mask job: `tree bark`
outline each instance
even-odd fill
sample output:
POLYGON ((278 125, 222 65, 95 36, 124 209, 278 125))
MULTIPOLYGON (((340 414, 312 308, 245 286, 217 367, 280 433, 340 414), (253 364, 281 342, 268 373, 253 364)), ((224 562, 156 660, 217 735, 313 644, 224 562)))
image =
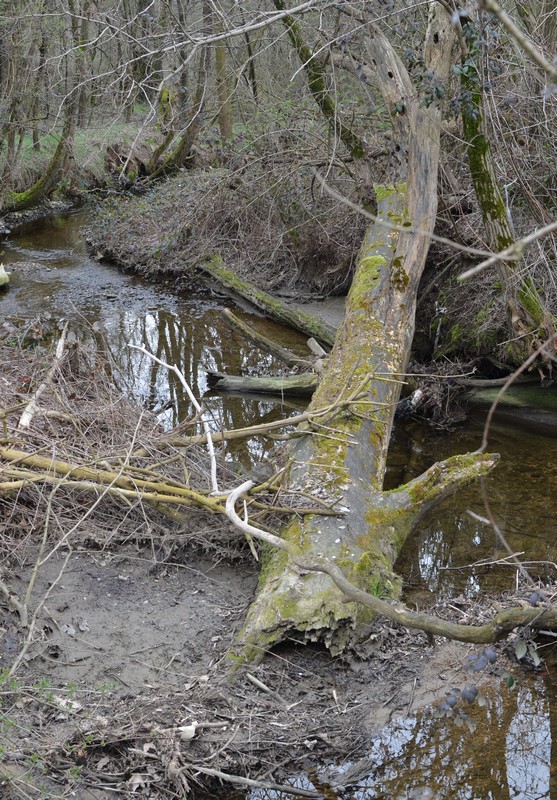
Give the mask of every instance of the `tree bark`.
MULTIPOLYGON (((215 68, 218 103, 218 117, 221 141, 224 144, 232 139, 233 133, 233 120, 230 84, 228 70, 228 64, 226 42, 223 40, 218 40, 215 44, 215 68)), ((215 30, 219 33, 223 31, 222 19, 213 12, 213 16, 216 20, 215 30)))
POLYGON ((271 376, 244 376, 228 375, 223 373, 207 372, 208 381, 211 388, 220 391, 265 393, 282 396, 310 396, 315 392, 319 377, 314 373, 305 373, 297 375, 271 376))
MULTIPOLYGON (((480 209, 489 245, 494 252, 502 252, 515 242, 515 236, 497 179, 485 119, 483 78, 481 72, 480 57, 482 42, 482 33, 475 21, 466 18, 462 26, 468 47, 464 62, 460 66, 462 93, 462 118, 470 171, 475 193, 480 209)), ((546 340, 552 336, 555 330, 553 319, 533 281, 525 272, 520 261, 498 260, 497 266, 507 310, 510 329, 515 336, 507 345, 507 351, 514 364, 520 364, 546 340)))
POLYGON ((210 261, 201 264, 201 269, 206 272, 233 293, 247 300, 257 308, 265 312, 269 317, 284 323, 316 339, 323 344, 333 346, 336 331, 334 327, 323 322, 317 317, 302 310, 297 309, 261 290, 222 265, 221 256, 217 256, 210 261))
MULTIPOLYGON (((374 597, 397 597, 401 583, 392 569, 397 553, 418 519, 434 502, 493 467, 494 459, 476 454, 456 457, 433 467, 415 480, 391 492, 382 490, 393 418, 412 343, 417 291, 436 217, 438 164, 440 148, 441 110, 438 104, 425 107, 413 89, 406 70, 382 33, 370 25, 369 45, 386 105, 391 110, 396 137, 393 153, 394 185, 376 187, 378 216, 368 229, 359 256, 354 279, 347 301, 346 312, 325 372, 309 408, 318 408, 351 395, 360 397, 348 408, 328 421, 330 436, 312 435, 311 427, 293 449, 290 485, 308 496, 314 495, 344 515, 340 519, 309 514, 289 520, 281 536, 303 554, 305 564, 313 558, 339 568, 350 582, 374 597)), ((342 650, 373 612, 366 606, 348 602, 327 574, 298 567, 286 550, 266 554, 255 601, 250 608, 239 639, 243 659, 254 660, 287 635, 309 640, 322 640, 334 654, 342 650)), ((453 35, 449 15, 441 5, 432 4, 424 53, 425 66, 443 85, 450 71, 453 35)))
MULTIPOLYGON (((153 170, 148 176, 155 180, 165 174, 171 173, 185 166, 191 157, 193 146, 204 126, 204 111, 208 97, 208 76, 211 52, 208 45, 204 45, 200 54, 198 67, 196 91, 184 130, 172 150, 164 158, 160 159, 161 163, 155 165, 153 158, 148 168, 153 170)), ((211 16, 211 9, 205 1, 203 8, 204 28, 208 27, 211 16)), ((166 150, 172 140, 167 138, 164 145, 166 150)))
POLYGON ((61 132, 58 145, 44 173, 39 180, 28 189, 21 192, 12 192, 7 196, 5 210, 22 210, 33 206, 46 197, 55 189, 61 179, 67 172, 73 156, 73 144, 75 129, 75 100, 70 99, 66 108, 64 125, 61 132))

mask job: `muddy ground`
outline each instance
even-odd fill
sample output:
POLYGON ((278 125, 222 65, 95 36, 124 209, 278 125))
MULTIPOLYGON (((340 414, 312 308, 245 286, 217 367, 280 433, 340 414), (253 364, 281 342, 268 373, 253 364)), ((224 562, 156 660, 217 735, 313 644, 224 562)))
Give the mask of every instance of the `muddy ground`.
MULTIPOLYGON (((425 704, 442 703, 449 689, 468 685, 468 646, 438 641, 432 647, 423 636, 378 620, 368 631, 356 651, 334 658, 319 646, 287 642, 266 655, 260 664, 233 671, 229 654, 235 652, 236 636, 257 582, 258 566, 242 536, 221 519, 191 508, 177 521, 133 500, 123 501, 90 491, 88 484, 59 485, 40 470, 12 490, 8 485, 26 465, 3 451, 0 502, 0 778, 2 799, 78 797, 99 800, 111 797, 180 798, 248 791, 239 781, 255 780, 254 786, 290 785, 295 776, 312 775, 306 796, 330 796, 351 797, 351 790, 333 777, 335 764, 365 760, 371 735, 396 716, 407 716, 425 704), (21 625, 21 607, 28 609, 28 626, 21 625), (36 566, 43 534, 42 566, 36 566)), ((136 459, 137 468, 157 463, 176 477, 185 469, 193 484, 201 483, 207 467, 204 450, 191 448, 177 460, 170 457, 156 419, 133 406, 114 387, 101 356, 68 346, 68 357, 49 378, 53 355, 48 346, 25 347, 12 329, 1 344, 0 407, 4 409, 4 440, 0 445, 81 464, 119 466, 132 441, 148 450, 145 460, 136 459), (28 430, 21 429, 20 413, 46 376, 46 384, 28 430)), ((458 597, 438 612, 468 622, 483 619, 493 611, 491 600, 484 608, 458 597)), ((489 665, 482 673, 482 680, 494 680, 489 665)))
MULTIPOLYGON (((425 704, 440 704, 451 687, 464 688, 471 680, 465 669, 470 647, 441 641, 430 647, 422 634, 406 632, 378 621, 357 653, 333 658, 318 646, 283 644, 256 666, 236 674, 233 684, 227 655, 234 646, 234 636, 252 596, 257 576, 252 561, 229 564, 192 552, 178 562, 158 563, 153 548, 120 545, 94 549, 90 546, 76 546, 61 573, 66 553, 54 557, 40 573, 35 596, 39 599, 54 586, 39 614, 33 641, 14 679, 4 681, 3 691, 3 798, 40 797, 43 786, 49 797, 105 798, 114 796, 171 797, 200 796, 217 791, 217 779, 202 772, 206 768, 267 783, 287 784, 298 774, 316 773, 314 796, 321 796, 335 764, 365 759, 371 735, 396 716, 408 716, 425 704)), ((4 607, 2 617, 1 661, 6 669, 23 646, 23 632, 17 629, 17 618, 4 607)), ((12 572, 12 587, 22 596, 30 576, 31 563, 12 572)), ((457 600, 463 619, 481 612, 457 600)), ((340 796, 350 797, 349 787, 336 787, 340 796)))

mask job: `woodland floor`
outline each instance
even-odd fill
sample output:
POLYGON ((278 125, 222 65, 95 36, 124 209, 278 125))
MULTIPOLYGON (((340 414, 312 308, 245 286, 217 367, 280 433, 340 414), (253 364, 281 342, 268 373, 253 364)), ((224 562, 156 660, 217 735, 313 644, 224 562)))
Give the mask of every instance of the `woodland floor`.
MULTIPOLYGON (((0 788, 4 800, 73 797, 95 800, 118 797, 174 798, 216 796, 239 790, 227 778, 222 785, 212 771, 269 784, 289 784, 301 775, 311 775, 313 797, 322 797, 328 784, 330 797, 352 797, 350 786, 338 786, 337 765, 365 763, 371 736, 396 717, 407 717, 426 704, 441 704, 449 690, 481 681, 501 681, 490 667, 472 678, 466 670, 471 647, 439 640, 431 647, 423 634, 403 630, 379 620, 368 630, 357 651, 333 658, 319 646, 286 642, 265 657, 260 665, 237 672, 232 683, 229 654, 257 582, 257 568, 241 536, 220 520, 193 510, 184 523, 174 523, 134 503, 131 509, 106 498, 93 509, 93 496, 80 490, 51 492, 36 483, 16 495, 0 496, 0 577, 14 597, 23 598, 33 574, 39 540, 50 516, 48 545, 51 555, 38 572, 29 607, 36 619, 32 632, 21 628, 9 597, 0 597, 0 788), (26 653, 12 677, 8 672, 24 648, 26 653)), ((84 464, 120 451, 135 430, 139 443, 148 442, 156 461, 157 422, 144 417, 112 387, 103 370, 81 353, 81 366, 71 357, 45 392, 28 434, 16 427, 20 411, 8 414, 4 436, 28 452, 51 452, 84 464)), ((29 398, 29 381, 35 386, 51 365, 49 351, 21 349, 12 344, 1 347, 0 407, 10 409, 29 398)), ((480 621, 493 614, 495 599, 478 604, 455 597, 436 611, 455 620, 480 621)), ((189 453, 194 479, 200 454, 189 453)), ((454 720, 442 719, 438 724, 452 726, 454 720)))
MULTIPOLYGON (((3 798, 76 796, 84 799, 123 796, 164 798, 185 796, 191 786, 195 796, 214 795, 216 780, 198 771, 209 768, 262 781, 288 783, 299 774, 316 773, 315 787, 332 783, 335 765, 366 758, 370 737, 396 716, 407 717, 426 704, 440 703, 452 687, 464 688, 471 680, 465 669, 470 647, 442 641, 430 647, 420 633, 409 633, 378 621, 357 653, 334 659, 318 646, 282 645, 247 673, 242 671, 230 684, 230 664, 226 658, 257 581, 252 563, 225 564, 194 552, 180 563, 158 562, 155 548, 120 545, 100 550, 76 546, 60 578, 59 573, 65 553, 51 560, 41 572, 35 591, 39 597, 58 581, 39 616, 35 639, 15 679, 5 680, 2 689, 3 798), (252 677, 262 682, 269 691, 255 687, 252 677)), ((23 643, 14 615, 2 609, 1 662, 6 670, 23 643)), ((12 573, 13 589, 23 592, 30 576, 30 562, 12 573)), ((484 610, 457 599, 463 617, 483 617, 484 610)), ((350 797, 349 787, 337 787, 340 796, 350 797)), ((452 720, 441 720, 439 725, 453 725, 452 720)))

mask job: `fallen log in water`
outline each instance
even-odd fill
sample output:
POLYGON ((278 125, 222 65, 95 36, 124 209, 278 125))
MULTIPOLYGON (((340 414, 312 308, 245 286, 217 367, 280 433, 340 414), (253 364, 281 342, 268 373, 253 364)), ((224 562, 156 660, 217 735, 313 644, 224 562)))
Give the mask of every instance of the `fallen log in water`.
POLYGON ((228 309, 224 309, 223 313, 228 322, 236 329, 262 349, 268 352, 291 367, 304 365, 308 368, 311 364, 311 357, 305 358, 297 355, 290 350, 286 348, 257 331, 252 327, 238 317, 228 309))
POLYGON ((336 329, 315 316, 291 306, 279 299, 259 289, 253 284, 237 275, 231 270, 224 267, 220 256, 215 256, 212 260, 202 264, 201 269, 210 275, 231 292, 247 300, 271 318, 284 323, 316 339, 320 342, 329 346, 333 345, 336 333, 336 329))
POLYGON ((206 372, 210 388, 221 391, 242 392, 248 393, 252 392, 285 396, 312 396, 318 384, 318 376, 314 373, 305 373, 297 375, 271 376, 238 376, 215 372, 206 372))

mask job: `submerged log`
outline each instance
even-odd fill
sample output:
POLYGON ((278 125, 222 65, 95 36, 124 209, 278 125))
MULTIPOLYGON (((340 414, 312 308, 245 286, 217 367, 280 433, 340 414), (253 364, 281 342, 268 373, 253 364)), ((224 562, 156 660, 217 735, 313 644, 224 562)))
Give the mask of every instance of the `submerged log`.
POLYGON ((270 394, 285 396, 312 396, 318 384, 318 377, 313 373, 305 373, 298 375, 270 376, 237 376, 214 372, 207 372, 209 387, 220 391, 243 392, 250 393, 250 392, 270 394))
POLYGON ((316 339, 326 345, 332 346, 334 342, 336 331, 334 327, 329 325, 313 315, 293 307, 273 296, 259 289, 248 281, 238 276, 231 270, 223 267, 221 257, 217 256, 201 265, 201 269, 209 274, 225 287, 233 293, 247 300, 271 318, 284 323, 316 339))
POLYGON ((310 358, 303 358, 257 331, 238 317, 233 312, 228 309, 224 309, 223 313, 229 323, 236 329, 262 349, 265 350, 289 366, 310 365, 310 358))

